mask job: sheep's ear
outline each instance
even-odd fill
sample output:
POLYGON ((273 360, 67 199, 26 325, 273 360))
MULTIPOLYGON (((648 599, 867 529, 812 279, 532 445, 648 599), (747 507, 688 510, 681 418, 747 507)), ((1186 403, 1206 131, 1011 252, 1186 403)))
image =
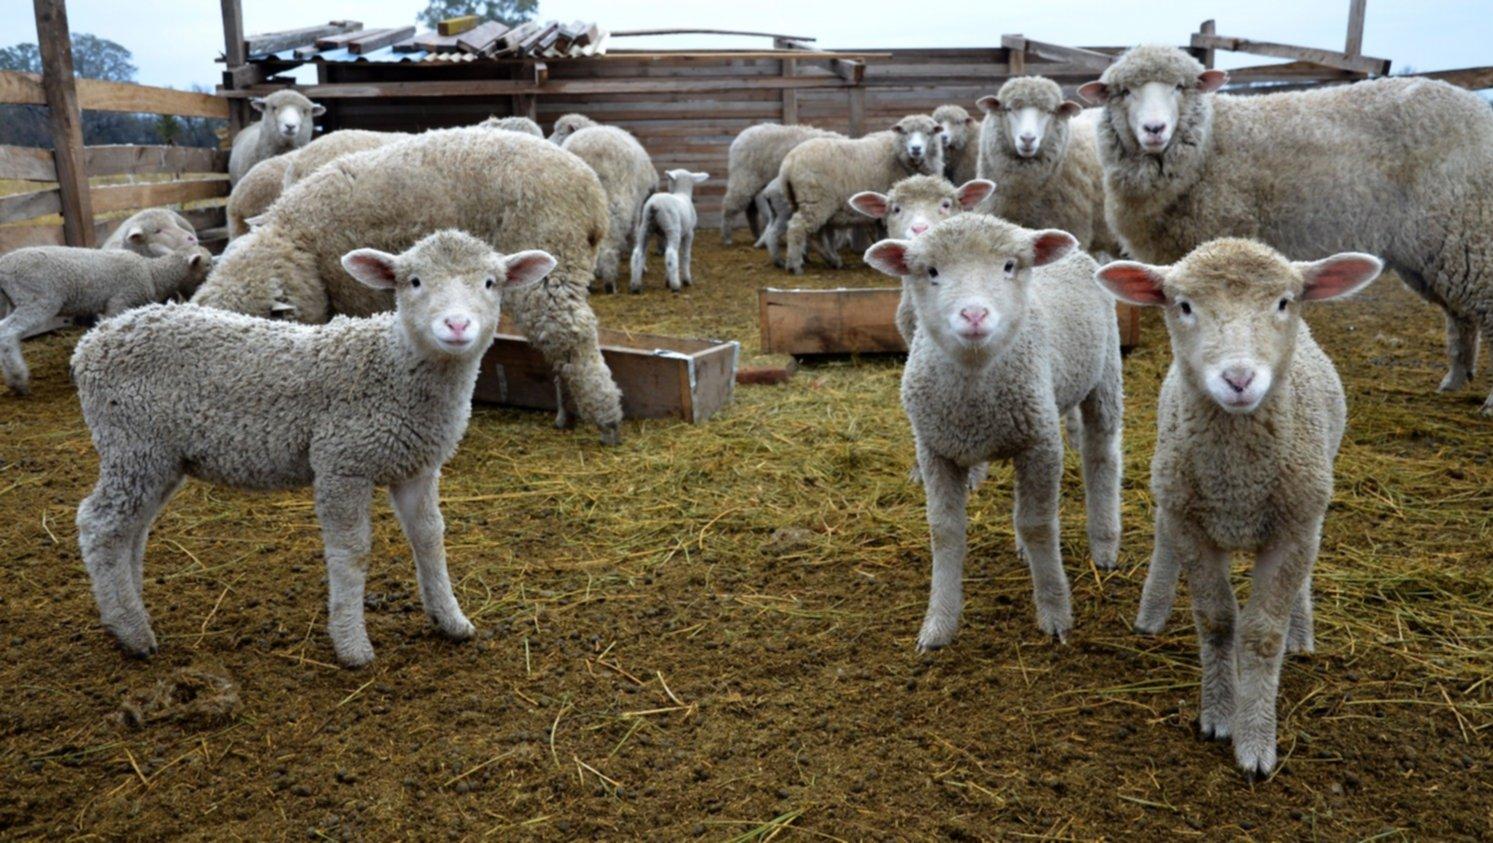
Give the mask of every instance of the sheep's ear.
POLYGON ((341 260, 342 266, 354 278, 370 288, 381 290, 393 290, 396 282, 396 256, 379 250, 365 248, 352 251, 344 255, 341 260))
POLYGON ((1110 94, 1107 85, 1100 81, 1096 80, 1084 84, 1078 88, 1078 93, 1083 99, 1092 104, 1101 104, 1107 102, 1110 94))
POLYGON ((1066 119, 1070 119, 1078 115, 1084 110, 1081 104, 1071 100, 1066 100, 1059 105, 1055 112, 1058 117, 1066 119))
POLYGON ((984 179, 975 179, 965 183, 957 189, 957 199, 964 210, 972 210, 992 194, 996 188, 996 184, 992 181, 984 179))
POLYGON ((1165 304, 1166 300, 1162 287, 1164 280, 1164 267, 1153 266, 1133 261, 1115 261, 1100 267, 1095 274, 1096 281, 1110 294, 1121 301, 1140 306, 1159 306, 1165 304))
POLYGON ((696 184, 703 183, 709 179, 710 175, 708 172, 694 172, 689 174, 690 176, 696 184))
POLYGON ((911 244, 910 241, 888 239, 874 244, 865 252, 863 259, 869 266, 889 276, 900 278, 912 274, 906 262, 906 253, 911 244))
POLYGON ((1375 256, 1363 253, 1345 252, 1314 262, 1297 262, 1292 265, 1301 273, 1305 284, 1303 300, 1325 300, 1351 295, 1365 287, 1379 276, 1383 268, 1383 262, 1375 256))
POLYGON ((976 105, 984 112, 988 114, 996 111, 1001 108, 1000 102, 996 96, 992 95, 986 95, 977 100, 976 105))
POLYGON ((188 260, 188 264, 189 268, 194 269, 200 268, 208 258, 202 252, 198 251, 193 253, 188 260))
POLYGON ((254 110, 262 113, 266 106, 266 100, 261 97, 250 98, 249 103, 254 110))
POLYGON ((1208 69, 1199 74, 1197 81, 1197 89, 1205 94, 1217 91, 1227 83, 1229 77, 1227 72, 1215 69, 1208 69))
POLYGON ((855 210, 866 216, 877 219, 885 217, 888 211, 888 196, 872 191, 864 191, 855 194, 848 200, 848 204, 855 210))
POLYGON ((1034 256, 1033 267, 1039 267, 1052 263, 1064 257, 1078 248, 1078 242, 1070 233, 1056 229, 1036 231, 1031 242, 1034 256))
POLYGON ((521 288, 540 281, 554 269, 557 263, 556 259, 548 253, 541 250, 528 250, 509 255, 504 261, 506 275, 504 285, 505 289, 521 288))
POLYGON ((141 226, 137 225, 127 230, 124 239, 132 243, 139 244, 145 240, 145 234, 144 230, 141 226))
POLYGON ((324 105, 317 103, 313 103, 311 111, 312 116, 322 116, 327 110, 324 105))
POLYGON ((967 116, 964 119, 964 123, 967 125, 973 125, 975 122, 973 116, 967 116))
POLYGON ((905 129, 900 122, 891 126, 891 130, 899 134, 905 134, 905 129))

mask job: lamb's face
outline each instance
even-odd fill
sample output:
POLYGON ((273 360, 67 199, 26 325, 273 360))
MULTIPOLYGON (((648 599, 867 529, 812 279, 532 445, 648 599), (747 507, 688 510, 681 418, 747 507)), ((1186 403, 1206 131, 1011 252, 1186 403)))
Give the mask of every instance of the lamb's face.
POLYGON ((141 254, 150 255, 162 249, 169 253, 196 246, 198 242, 195 232, 182 228, 174 214, 157 211, 135 216, 132 220, 123 240, 129 249, 141 254))
POLYGON ((1371 255, 1345 253, 1312 263, 1293 263, 1265 245, 1246 240, 1224 239, 1204 244, 1173 267, 1158 267, 1126 261, 1111 263, 1097 271, 1098 282, 1124 301, 1163 307, 1177 365, 1192 388, 1208 396, 1228 413, 1253 413, 1267 400, 1291 360, 1300 323, 1300 303, 1348 295, 1377 278, 1383 264, 1371 255))
POLYGON ((1205 70, 1195 59, 1173 48, 1142 46, 1134 49, 1107 70, 1101 79, 1081 86, 1078 92, 1090 102, 1106 104, 1106 117, 1117 132, 1124 132, 1139 151, 1151 155, 1162 155, 1171 144, 1182 119, 1197 109, 1196 99, 1208 95, 1222 87, 1228 80, 1226 72, 1211 69, 1205 70))
POLYGON ((283 139, 310 139, 313 117, 324 113, 325 108, 308 100, 300 94, 288 91, 275 93, 268 97, 251 99, 251 105, 263 114, 266 127, 283 139))
POLYGON ((949 105, 940 107, 932 115, 944 131, 939 135, 944 148, 946 160, 950 150, 958 151, 966 147, 975 133, 974 120, 964 109, 958 106, 949 105))
POLYGON ((214 263, 212 254, 205 248, 194 245, 186 248, 188 265, 186 276, 178 289, 182 295, 189 296, 199 288, 209 275, 214 263))
POLYGON ((907 169, 913 172, 933 174, 943 172, 943 145, 941 137, 944 130, 940 124, 928 115, 911 115, 901 120, 891 128, 898 136, 898 158, 907 169))
POLYGON ((939 176, 914 176, 900 182, 887 194, 868 191, 856 194, 848 201, 851 207, 868 217, 884 220, 890 239, 906 240, 922 235, 935 225, 962 211, 971 210, 993 192, 995 184, 987 180, 972 180, 957 189, 939 176))
POLYGON ((996 134, 1008 148, 1007 153, 1017 158, 1028 159, 1037 157, 1046 144, 1053 146, 1059 155, 1066 147, 1068 127, 1067 121, 1082 112, 1082 107, 1074 102, 1062 100, 1061 89, 1049 80, 1036 80, 1021 78, 1003 87, 1000 95, 982 97, 977 103, 994 125, 996 134))

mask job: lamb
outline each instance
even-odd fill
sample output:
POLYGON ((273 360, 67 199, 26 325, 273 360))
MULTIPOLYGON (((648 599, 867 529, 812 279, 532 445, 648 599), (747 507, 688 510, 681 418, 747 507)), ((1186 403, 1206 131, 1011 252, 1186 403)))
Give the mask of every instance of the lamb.
POLYGON ((517 116, 498 117, 493 116, 477 124, 482 127, 527 133, 540 138, 544 137, 541 127, 529 117, 517 116))
POLYGON ((905 176, 919 174, 939 174, 943 172, 942 127, 926 114, 904 116, 889 130, 873 133, 860 139, 820 138, 807 140, 792 149, 785 158, 781 170, 785 192, 795 208, 786 230, 786 269, 801 275, 809 237, 831 223, 854 224, 858 221, 846 204, 853 194, 867 190, 885 191, 905 176))
POLYGON ((266 159, 256 164, 233 186, 225 207, 228 240, 231 242, 248 233, 251 227, 250 220, 261 216, 281 195, 293 154, 287 154, 266 159))
POLYGON ((285 89, 274 92, 267 97, 250 99, 251 106, 264 115, 261 120, 243 129, 233 140, 229 163, 230 181, 235 184, 256 164, 263 160, 306 145, 311 139, 313 128, 312 118, 325 112, 325 106, 314 103, 295 90, 285 89))
POLYGON ((759 124, 744 129, 731 142, 728 152, 728 178, 726 192, 722 202, 721 234, 724 245, 731 245, 734 218, 739 214, 745 214, 754 237, 761 237, 768 224, 765 202, 758 197, 779 174, 783 160, 794 147, 808 139, 844 137, 838 133, 806 125, 759 124))
POLYGON ((577 113, 568 113, 555 121, 549 140, 556 145, 562 145, 569 136, 580 129, 595 127, 601 125, 594 120, 585 115, 577 113))
POLYGON ((650 232, 656 233, 663 244, 668 287, 675 292, 681 291, 681 284, 692 285, 691 259, 693 239, 698 217, 693 202, 693 187, 709 179, 709 173, 676 169, 665 172, 669 192, 655 194, 646 200, 634 238, 635 244, 631 259, 630 292, 642 292, 642 276, 644 272, 646 244, 650 232))
POLYGON ((338 661, 349 667, 365 666, 375 658, 362 618, 369 538, 373 487, 384 484, 412 549, 425 612, 446 637, 464 641, 476 632, 455 601, 447 571, 438 490, 440 470, 464 435, 481 357, 493 339, 503 296, 534 285, 555 266, 555 258, 539 250, 504 256, 462 231, 444 230, 428 235, 400 256, 366 248, 349 252, 341 260, 358 281, 395 296, 395 310, 365 319, 340 318, 320 327, 278 323, 189 304, 146 307, 100 325, 81 340, 71 360, 82 408, 100 459, 99 479, 76 516, 80 547, 103 622, 128 654, 147 657, 158 649, 142 595, 144 552, 151 523, 186 475, 234 488, 261 490, 312 487, 324 538, 329 592, 328 625, 338 661))
POLYGON ((537 287, 516 292, 507 304, 514 321, 555 370, 562 393, 558 423, 567 423, 570 408, 601 429, 604 443, 620 440, 621 398, 598 348, 596 318, 588 303, 587 287, 607 225, 605 197, 594 173, 579 158, 523 133, 469 127, 430 131, 334 161, 297 183, 268 210, 261 225, 226 252, 194 299, 198 303, 263 317, 322 323, 333 314, 368 315, 392 307, 392 297, 359 284, 344 271, 339 256, 365 243, 391 251, 405 249, 424 236, 444 228, 461 228, 499 249, 541 248, 558 258, 558 270, 537 287))
POLYGON ((145 257, 130 251, 51 246, 23 248, 0 256, 0 297, 9 307, 9 313, 0 322, 0 367, 10 391, 22 396, 29 394, 29 371, 22 356, 20 340, 56 319, 98 316, 109 317, 150 302, 161 301, 174 294, 190 294, 206 276, 212 264, 212 255, 196 244, 172 253, 159 243, 153 247, 158 257, 145 257))
POLYGON ((955 185, 966 184, 977 177, 981 135, 981 128, 963 107, 953 104, 945 104, 934 110, 931 115, 945 130, 940 136, 944 150, 944 175, 955 185))
POLYGON ((1179 566, 1186 566, 1200 642, 1202 670, 1200 729, 1205 738, 1232 739, 1236 761, 1247 775, 1267 776, 1276 764, 1276 700, 1283 653, 1313 650, 1310 579, 1333 486, 1333 465, 1344 430, 1347 404, 1337 372, 1300 317, 1304 303, 1350 295, 1380 275, 1382 261, 1367 254, 1343 253, 1313 262, 1293 262, 1263 243, 1237 238, 1206 242, 1173 266, 1158 266, 1125 261, 1108 264, 1097 272, 1099 282, 1122 301, 1163 308, 1174 357, 1161 389, 1151 484, 1156 505, 1156 546, 1144 589, 1138 629, 1158 631, 1172 605, 1179 566), (1229 580, 1231 551, 1255 554, 1252 594, 1241 619, 1229 580))
MULTIPOLYGON (((772 262, 781 269, 785 267, 783 248, 787 227, 792 217, 793 209, 781 176, 777 176, 763 188, 754 204, 763 227, 761 235, 755 245, 766 249, 772 262)), ((866 229, 865 220, 858 220, 851 224, 842 218, 822 228, 810 242, 827 264, 836 269, 844 267, 838 249, 854 241, 856 232, 866 229)))
POLYGON ((127 250, 146 257, 156 256, 159 252, 154 247, 158 244, 170 252, 197 245, 198 239, 194 226, 179 213, 165 208, 152 208, 137 212, 119 224, 106 239, 100 248, 107 250, 127 250))
POLYGON ((619 128, 597 125, 576 130, 564 139, 561 148, 581 158, 594 170, 606 195, 609 225, 597 257, 596 273, 605 292, 615 292, 621 259, 629 237, 634 231, 642 212, 643 203, 658 185, 657 171, 643 146, 629 133, 619 128))
MULTIPOLYGON (((1340 250, 1364 251, 1381 256, 1409 287, 1445 312, 1450 367, 1439 389, 1459 391, 1475 373, 1479 335, 1493 343, 1493 113, 1479 96, 1443 82, 1409 78, 1379 79, 1317 90, 1242 97, 1214 94, 1228 80, 1224 71, 1208 70, 1187 54, 1169 47, 1141 46, 1131 50, 1079 93, 1105 105, 1099 129, 1109 220, 1133 257, 1152 263, 1172 263, 1211 238, 1237 236, 1259 239, 1295 259, 1315 259, 1340 250)), ((1480 411, 1493 416, 1492 393, 1480 411)))
POLYGON ((1098 113, 1083 116, 1080 104, 1064 100, 1058 84, 1046 78, 1032 76, 1009 79, 994 96, 984 96, 977 101, 985 116, 979 137, 978 176, 995 181, 1001 187, 985 210, 1023 226, 1056 227, 1073 233, 1084 250, 1119 255, 1118 244, 1104 218, 1104 191, 1094 123, 1098 113))
POLYGON ((932 540, 933 568, 929 607, 917 641, 920 651, 946 646, 956 633, 962 602, 962 572, 966 549, 966 507, 971 470, 994 458, 1010 458, 1015 467, 1017 552, 1031 567, 1039 628, 1063 641, 1072 627, 1070 592, 1059 555, 1058 504, 1063 458, 1060 416, 1077 406, 1083 416, 1082 459, 1090 552, 1097 567, 1109 569, 1117 565, 1120 530, 1120 442, 1123 401, 1118 331, 1111 300, 1093 283, 1094 261, 1078 250, 1075 238, 1059 229, 1032 231, 983 214, 960 214, 909 240, 882 240, 865 253, 866 263, 910 287, 918 324, 902 379, 902 401, 912 426, 932 540))

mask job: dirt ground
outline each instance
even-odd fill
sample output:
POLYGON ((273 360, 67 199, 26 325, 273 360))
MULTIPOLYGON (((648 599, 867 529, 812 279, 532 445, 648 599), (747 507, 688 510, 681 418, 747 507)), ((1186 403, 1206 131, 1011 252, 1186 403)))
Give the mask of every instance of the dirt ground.
MULTIPOLYGON (((1156 392, 1169 355, 1162 326, 1149 318, 1143 346, 1129 357, 1122 569, 1101 574, 1088 563, 1075 459, 1064 482, 1063 542, 1077 625, 1066 647, 1047 640, 1035 628, 1027 574, 1013 552, 1008 472, 997 471, 973 500, 964 625, 953 646, 927 658, 914 652, 930 565, 921 491, 906 480, 913 448, 897 399, 899 360, 849 360, 806 366, 785 386, 739 387, 733 404, 706 425, 628 422, 622 447, 601 448, 591 431, 555 432, 544 414, 481 408, 444 478, 443 503, 456 594, 481 635, 465 646, 439 639, 422 615, 408 550, 386 503, 377 501, 367 618, 378 661, 361 672, 331 666, 319 535, 308 492, 256 496, 190 482, 163 514, 149 540, 145 596, 163 649, 150 661, 125 659, 100 627, 74 540, 73 511, 94 480, 96 461, 65 368, 77 331, 27 343, 36 392, 27 401, 0 395, 0 791, 0 837, 14 838, 823 839, 1484 838, 1493 824, 1493 422, 1475 415, 1490 378, 1455 396, 1433 393, 1443 371, 1440 317, 1390 278, 1350 303, 1317 309, 1310 320, 1349 388, 1350 420, 1316 580, 1318 654, 1288 659, 1280 695, 1282 769, 1269 781, 1250 785, 1235 770, 1228 747, 1196 738, 1198 655, 1184 588, 1166 631, 1154 640, 1130 632, 1151 541, 1148 477, 1156 392)), ((672 296, 653 273, 644 294, 595 297, 604 324, 649 331, 741 339, 744 363, 759 358, 757 287, 877 283, 865 268, 788 279, 745 244, 724 250, 707 231, 697 239, 697 286, 672 296)))

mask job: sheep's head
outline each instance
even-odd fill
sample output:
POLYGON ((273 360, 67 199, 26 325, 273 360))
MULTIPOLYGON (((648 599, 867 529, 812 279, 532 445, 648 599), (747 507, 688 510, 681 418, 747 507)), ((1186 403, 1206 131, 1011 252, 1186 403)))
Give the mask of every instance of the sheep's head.
POLYGON ((349 274, 369 287, 393 292, 398 317, 407 337, 428 355, 467 358, 481 355, 490 344, 499 321, 502 294, 539 282, 556 266, 556 260, 546 252, 534 250, 503 256, 478 238, 450 228, 429 235, 399 255, 366 248, 344 254, 342 264, 349 274))
POLYGON ((519 132, 532 135, 540 138, 544 137, 542 130, 538 124, 529 118, 520 116, 513 116, 503 117, 491 116, 478 124, 478 127, 519 132))
POLYGON ((981 179, 972 180, 957 188, 940 176, 918 175, 901 180, 886 194, 870 191, 855 194, 849 201, 851 207, 864 215, 885 221, 890 239, 908 239, 921 235, 933 226, 962 211, 972 210, 994 191, 995 183, 981 179))
POLYGON ((262 114, 267 129, 272 131, 280 138, 287 142, 294 141, 303 144, 310 139, 312 131, 312 119, 325 113, 325 107, 311 101, 297 91, 287 89, 273 92, 267 97, 250 99, 250 105, 262 114))
POLYGON ((975 126, 975 120, 962 106, 947 104, 934 110, 931 115, 943 129, 940 138, 946 151, 964 149, 970 141, 978 139, 978 130, 975 126))
POLYGON ((708 172, 696 172, 685 169, 672 169, 664 172, 667 188, 669 192, 687 196, 691 196, 695 185, 705 182, 710 177, 708 172))
POLYGON ((208 276, 214 264, 213 256, 207 249, 197 245, 193 245, 172 253, 185 263, 181 280, 177 286, 178 293, 184 296, 189 296, 199 288, 208 276))
POLYGON ((906 116, 893 125, 891 130, 897 137, 897 155, 900 163, 912 173, 942 174, 944 159, 941 135, 945 129, 929 115, 918 114, 906 116))
POLYGON ((1129 147, 1150 155, 1160 155, 1168 149, 1179 127, 1203 114, 1208 105, 1206 97, 1223 86, 1229 78, 1224 71, 1206 68, 1194 58, 1174 46, 1142 45, 1131 49, 1104 71, 1099 80, 1080 86, 1079 93, 1088 101, 1105 106, 1107 119, 1129 147))
POLYGON ((1175 360, 1191 387, 1201 391, 1230 413, 1253 413, 1267 398, 1291 359, 1300 322, 1302 302, 1349 296, 1375 279, 1383 269, 1380 259, 1363 253, 1341 253, 1315 262, 1291 262, 1274 249, 1252 240, 1225 238, 1204 243, 1173 266, 1153 266, 1130 261, 1110 262, 1095 273, 1099 283, 1123 302, 1163 308, 1175 360))
POLYGON ((1034 76, 1013 78, 1007 81, 995 95, 980 98, 976 103, 986 115, 987 124, 1001 141, 1006 154, 1022 159, 1038 158, 1045 145, 1049 152, 1043 159, 1060 159, 1066 150, 1069 134, 1068 121, 1083 110, 1078 103, 1064 100, 1060 86, 1051 80, 1034 76))
POLYGON ((556 120, 554 127, 549 139, 553 143, 557 145, 563 145, 564 141, 573 133, 582 129, 600 125, 595 121, 581 113, 569 113, 556 120))
POLYGON ((866 263, 881 272, 902 279, 912 298, 918 325, 946 354, 972 364, 991 359, 1006 350, 1030 308, 1031 269, 1054 262, 1078 247, 1074 236, 1059 230, 1028 230, 986 215, 964 213, 911 240, 882 240, 865 252, 866 263))
POLYGON ((176 214, 168 210, 156 208, 140 212, 126 221, 123 242, 126 248, 139 254, 149 256, 161 253, 156 247, 162 247, 167 253, 197 245, 198 240, 195 231, 176 214))

